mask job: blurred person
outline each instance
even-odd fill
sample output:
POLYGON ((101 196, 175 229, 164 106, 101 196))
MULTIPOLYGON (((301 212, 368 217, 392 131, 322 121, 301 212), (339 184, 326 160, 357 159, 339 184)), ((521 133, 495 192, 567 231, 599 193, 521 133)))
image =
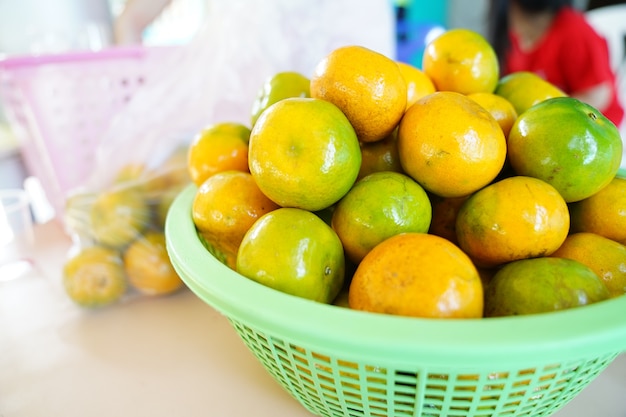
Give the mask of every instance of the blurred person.
POLYGON ((624 109, 616 88, 616 77, 610 66, 609 52, 606 40, 594 30, 585 19, 584 14, 573 6, 571 0, 492 0, 490 14, 490 39, 500 60, 502 76, 517 71, 531 71, 557 86, 567 94, 591 105, 599 110, 618 127, 624 125, 624 109))

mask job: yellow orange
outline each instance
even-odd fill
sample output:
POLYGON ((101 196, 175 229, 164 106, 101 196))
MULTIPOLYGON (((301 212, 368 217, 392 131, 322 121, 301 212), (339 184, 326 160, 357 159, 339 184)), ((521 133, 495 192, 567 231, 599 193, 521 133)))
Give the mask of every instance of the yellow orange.
POLYGON ((422 98, 407 110, 399 126, 398 135, 398 146, 401 164, 404 170, 427 190, 442 197, 458 197, 468 195, 490 183, 502 169, 506 158, 506 139, 500 126, 487 110, 463 94, 452 92, 436 92, 422 98))
POLYGON ((130 245, 123 254, 124 270, 129 283, 140 292, 146 295, 164 295, 172 293, 185 286, 170 262, 165 243, 165 236, 163 232, 155 231, 149 231, 130 245))
POLYGON ((249 145, 249 165, 251 173, 262 192, 279 205, 285 207, 295 207, 313 211, 321 210, 332 205, 345 195, 354 183, 358 175, 361 163, 361 152, 358 139, 352 126, 346 117, 337 106, 327 101, 314 98, 288 98, 275 103, 263 112, 252 130, 249 145))
POLYGON ((362 161, 357 179, 360 179, 372 173, 382 171, 403 172, 400 159, 397 142, 397 129, 384 139, 374 142, 360 142, 362 161))
POLYGON ((197 189, 192 206, 192 218, 199 232, 212 249, 220 253, 227 265, 234 269, 236 262, 236 255, 242 238, 256 220, 264 214, 280 207, 262 193, 250 173, 238 171, 223 171, 210 177, 197 189))
POLYGON ((352 279, 349 290, 349 306, 354 309, 380 313, 406 316, 435 318, 481 318, 483 313, 483 290, 480 276, 472 261, 455 245, 443 238, 433 235, 421 233, 403 233, 392 237, 379 244, 366 255, 359 265, 352 279))
POLYGON ((436 91, 436 88, 431 79, 420 69, 410 64, 403 62, 397 62, 397 63, 404 78, 407 88, 407 108, 409 107, 421 98, 436 91))
POLYGON ((514 107, 518 116, 531 107, 547 99, 557 97, 563 97, 567 95, 564 92, 551 83, 545 80, 535 73, 526 71, 519 71, 507 75, 501 78, 498 82, 494 93, 507 99, 514 107))
POLYGON ((187 162, 190 178, 198 187, 209 177, 218 172, 230 170, 248 171, 248 144, 250 133, 250 129, 242 124, 233 122, 221 122, 204 129, 194 138, 188 149, 187 162))
POLYGON ((461 28, 448 30, 431 41, 426 47, 422 61, 423 70, 433 82, 438 91, 453 91, 465 94, 481 92, 493 92, 499 80, 499 66, 496 54, 489 42, 480 34, 472 30, 461 28))
POLYGON ((406 109, 407 87, 400 69, 395 61, 384 55, 365 47, 349 45, 335 49, 318 63, 311 78, 310 91, 311 97, 325 100, 334 104, 345 114, 355 130, 360 141, 369 142, 380 140, 390 134, 397 125, 406 109))
POLYGON ((491 93, 474 93, 467 96, 475 101, 488 111, 498 123, 502 129, 505 137, 507 137, 517 117, 517 112, 512 104, 508 100, 501 96, 491 93))
POLYGON ((573 259, 585 265, 595 272, 603 281, 610 293, 614 297, 626 294, 626 246, 598 234, 585 232, 569 234, 564 243, 551 255, 555 257, 573 259))
POLYGON ((572 232, 588 232, 595 233, 623 244, 626 244, 626 178, 615 177, 607 186, 591 196, 583 200, 570 204, 571 226, 572 232))
POLYGON ((566 202, 554 187, 536 178, 517 176, 513 176, 493 183, 471 195, 459 209, 456 222, 456 231, 459 246, 481 267, 492 267, 516 260, 550 255, 560 247, 568 234, 570 222, 569 214, 566 202))

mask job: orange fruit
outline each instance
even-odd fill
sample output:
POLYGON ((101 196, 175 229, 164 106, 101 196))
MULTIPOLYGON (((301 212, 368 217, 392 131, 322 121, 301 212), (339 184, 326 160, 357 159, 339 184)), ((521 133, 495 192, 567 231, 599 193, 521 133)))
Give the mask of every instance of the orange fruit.
POLYGON ((123 255, 124 269, 129 283, 137 290, 143 294, 148 295, 163 295, 172 293, 180 289, 184 285, 171 264, 166 249, 165 236, 163 232, 157 231, 150 231, 145 233, 142 237, 134 241, 126 250, 123 255))
POLYGON ((188 148, 187 163, 191 180, 199 187, 209 176, 218 172, 230 170, 248 171, 248 145, 250 130, 247 126, 234 122, 220 122, 204 129, 194 138, 188 148))
POLYGON ((467 200, 468 196, 458 197, 450 197, 446 198, 432 195, 430 197, 432 208, 432 218, 428 233, 430 233, 445 238, 453 243, 458 244, 456 233, 456 218, 461 206, 467 200))
POLYGON ((113 249, 95 245, 83 248, 66 261, 63 267, 63 282, 66 293, 71 300, 84 307, 102 307, 118 301, 125 294, 127 287, 122 258, 119 252, 113 249))
POLYGON ((353 309, 395 315, 431 318, 481 318, 483 311, 483 292, 481 280, 477 270, 466 254, 448 240, 437 236, 423 233, 402 233, 385 240, 372 249, 360 263, 352 279, 349 290, 349 306, 353 309))
POLYGON ((480 92, 493 92, 499 80, 499 66, 497 57, 494 50, 487 40, 480 34, 472 30, 461 28, 448 30, 429 42, 425 49, 422 60, 422 67, 424 72, 433 82, 438 91, 452 91, 464 94, 468 94, 480 92))
POLYGON ((296 208, 280 208, 264 215, 255 222, 243 238, 237 256, 236 269, 240 274, 264 285, 285 293, 324 303, 332 303, 342 288, 345 271, 345 261, 343 249, 340 241, 334 230, 312 212, 296 208))
POLYGON ((360 145, 362 161, 357 179, 360 179, 372 173, 383 171, 403 172, 400 160, 397 141, 397 129, 383 139, 375 142, 361 142, 360 145))
POLYGON ((541 179, 555 187, 568 203, 582 200, 596 193, 609 184, 616 174, 620 166, 623 146, 619 132, 615 125, 593 107, 574 98, 568 97, 558 97, 545 100, 528 109, 516 119, 508 138, 508 158, 512 168, 518 175, 531 176, 541 179))
POLYGON ((407 110, 399 126, 398 135, 398 146, 401 164, 404 170, 427 190, 442 197, 457 197, 468 195, 490 183, 498 174, 503 167, 506 157, 506 139, 498 123, 487 110, 463 94, 452 92, 436 92, 422 98, 407 110))
POLYGON ((327 101, 313 98, 286 98, 271 106, 262 113, 252 130, 249 145, 249 165, 251 174, 264 194, 281 206, 301 208, 312 211, 322 210, 332 205, 345 195, 355 182, 361 165, 361 152, 355 131, 346 117, 337 106, 327 101))
POLYGON ((91 236, 100 244, 120 249, 128 245, 142 233, 151 222, 151 213, 150 206, 142 193, 136 189, 123 187, 107 190, 98 195, 89 209, 89 220, 91 236))
POLYGON ((543 181, 530 177, 516 176, 501 180, 489 185, 470 196, 457 213, 456 230, 459 245, 480 267, 490 267, 521 259, 550 255, 564 242, 569 230, 569 214, 567 205, 556 189, 543 181))
POLYGON ((310 80, 302 74, 294 71, 283 71, 275 74, 270 77, 264 82, 257 95, 252 105, 251 118, 251 124, 253 127, 261 113, 271 105, 285 98, 296 97, 310 97, 310 80))
POLYGON ((227 265, 234 269, 236 262, 236 256, 241 240, 253 223, 264 214, 275 209, 279 206, 262 193, 250 173, 238 171, 223 171, 208 178, 197 190, 192 205, 192 219, 197 229, 207 243, 211 245, 215 251, 219 252, 227 265))
POLYGON ((607 288, 599 278, 590 268, 575 260, 549 257, 542 257, 531 259, 517 260, 505 265, 495 273, 485 291, 485 317, 511 316, 544 313, 579 307, 608 299, 609 295, 607 288))
POLYGON ((565 93, 554 85, 534 73, 525 71, 510 73, 499 80, 494 93, 508 100, 514 107, 518 115, 521 114, 529 108, 547 99, 557 97, 566 97, 565 93))
POLYGON ((626 178, 615 177, 608 185, 596 193, 587 198, 569 205, 571 220, 571 232, 592 232, 626 245, 626 178))
POLYGON ((421 98, 436 91, 435 86, 430 78, 420 69, 408 63, 398 61, 397 63, 405 81, 407 89, 407 101, 406 108, 410 107, 414 103, 421 98))
POLYGON ((467 96, 475 101, 488 111, 498 123, 502 129, 503 133, 507 138, 513 124, 517 118, 517 112, 511 103, 506 99, 493 93, 474 93, 467 96))
POLYGON ((312 97, 325 100, 334 104, 345 114, 355 130, 360 142, 370 142, 380 140, 390 134, 397 125, 406 109, 407 87, 402 73, 396 62, 388 57, 365 47, 349 45, 335 49, 317 64, 311 77, 310 92, 312 97))
POLYGON ((587 266, 597 274, 604 282, 612 296, 618 296, 626 294, 626 246, 598 234, 585 232, 571 234, 567 237, 562 245, 551 255, 555 257, 573 259, 587 266))
POLYGON ((356 183, 352 188, 335 206, 333 213, 331 224, 341 240, 346 253, 352 262, 359 263, 372 248, 384 240, 399 233, 409 232, 426 233, 430 225, 432 214, 432 208, 428 196, 422 187, 409 176, 395 172, 384 171, 371 174, 356 183))

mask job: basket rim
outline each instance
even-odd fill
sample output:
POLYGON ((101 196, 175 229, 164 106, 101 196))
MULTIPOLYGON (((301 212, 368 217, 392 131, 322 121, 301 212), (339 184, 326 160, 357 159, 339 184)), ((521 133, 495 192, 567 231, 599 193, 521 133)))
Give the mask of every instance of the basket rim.
POLYGON ((626 348, 626 295, 591 305, 547 314, 481 319, 422 319, 363 312, 307 300, 271 289, 246 278, 224 265, 206 250, 198 238, 191 214, 191 206, 197 187, 192 183, 178 195, 170 208, 165 225, 166 245, 172 264, 183 280, 195 295, 224 315, 259 332, 323 352, 341 353, 345 356, 373 362, 384 358, 390 364, 426 357, 430 365, 467 367, 469 362, 478 365, 487 361, 491 364, 525 364, 560 362, 623 352, 626 348))

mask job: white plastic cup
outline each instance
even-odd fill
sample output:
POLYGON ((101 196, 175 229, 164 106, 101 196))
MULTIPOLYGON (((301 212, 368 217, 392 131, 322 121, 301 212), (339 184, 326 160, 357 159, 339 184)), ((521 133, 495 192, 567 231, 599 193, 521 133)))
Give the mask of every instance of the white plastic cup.
POLYGON ((33 266, 31 256, 34 245, 34 233, 32 212, 29 197, 25 190, 19 189, 0 189, 0 281, 8 281, 19 277, 30 270, 33 266))

